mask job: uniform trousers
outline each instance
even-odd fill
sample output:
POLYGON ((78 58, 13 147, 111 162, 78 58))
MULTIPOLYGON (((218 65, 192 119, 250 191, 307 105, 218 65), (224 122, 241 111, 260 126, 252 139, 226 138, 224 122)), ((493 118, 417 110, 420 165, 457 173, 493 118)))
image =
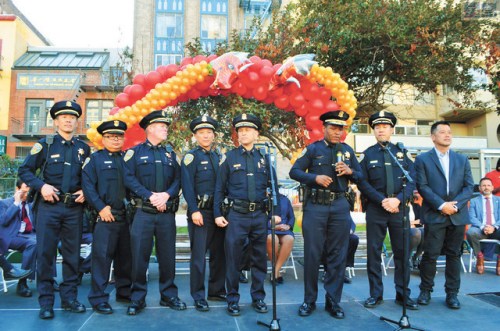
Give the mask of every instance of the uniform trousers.
POLYGON ((206 253, 209 252, 209 265, 210 271, 208 283, 208 296, 215 295, 226 294, 225 283, 225 276, 226 266, 225 262, 224 241, 225 229, 218 227, 215 223, 212 210, 201 209, 200 211, 203 217, 203 226, 198 226, 193 223, 191 218, 188 218, 188 228, 190 240, 191 255, 190 268, 190 285, 191 295, 194 300, 198 300, 205 299, 205 285, 206 253))
POLYGON ((53 204, 40 202, 37 211, 37 229, 36 233, 37 243, 37 286, 39 293, 39 302, 40 306, 52 306, 54 302, 53 277, 57 252, 57 248, 59 240, 61 241, 61 254, 63 258, 62 266, 63 276, 63 281, 60 285, 60 296, 62 301, 72 301, 77 299, 77 288, 81 237, 82 229, 83 205, 80 204, 69 206, 61 202, 53 204))
MULTIPOLYGON (((394 258, 394 263, 395 267, 394 278, 395 287, 398 294, 402 296, 404 287, 407 286, 407 296, 411 295, 408 287, 410 274, 410 264, 407 262, 405 266, 408 270, 406 280, 404 280, 404 273, 403 260, 404 253, 403 228, 403 215, 400 205, 400 212, 396 213, 390 213, 381 207, 369 202, 366 212, 367 240, 367 252, 368 260, 367 265, 370 290, 370 296, 376 298, 383 297, 383 289, 382 274, 381 257, 384 240, 388 229, 394 258)), ((408 231, 407 238, 409 248, 409 242, 410 232, 408 231)), ((408 218, 408 208, 406 217, 408 218)))
POLYGON ((91 288, 88 295, 89 302, 93 306, 109 301, 109 293, 105 292, 109 279, 112 261, 114 271, 116 295, 123 297, 130 297, 131 291, 131 272, 132 260, 130 242, 129 224, 126 222, 108 222, 98 221, 95 226, 93 235, 92 260, 92 277, 91 288))
POLYGON ((420 266, 420 273, 421 279, 420 290, 432 291, 434 284, 434 279, 436 272, 436 262, 438 257, 443 254, 446 255, 445 280, 445 289, 446 293, 458 293, 460 286, 460 277, 461 263, 460 258, 462 253, 461 249, 464 238, 465 225, 454 225, 451 221, 448 216, 445 222, 436 224, 429 223, 425 223, 424 242, 424 252, 420 266))
POLYGON ((178 296, 178 287, 174 284, 175 276, 175 250, 176 234, 175 213, 164 213, 152 214, 142 211, 142 209, 137 209, 130 231, 132 256, 132 286, 131 301, 144 301, 147 293, 147 272, 153 245, 153 237, 155 241, 156 255, 159 268, 159 289, 161 296, 168 297, 174 297, 178 296))
POLYGON ((251 274, 252 278, 251 291, 252 300, 263 300, 265 297, 264 283, 267 270, 267 254, 266 250, 267 234, 267 214, 262 211, 256 211, 245 214, 237 212, 231 209, 228 215, 228 224, 226 228, 225 243, 225 252, 227 269, 226 272, 227 298, 227 303, 238 303, 240 298, 239 289, 239 279, 243 247, 247 238, 252 246, 251 257, 251 274))
POLYGON ((304 239, 304 302, 309 303, 316 303, 318 292, 318 277, 323 249, 326 249, 326 259, 327 269, 324 281, 324 287, 327 293, 336 303, 340 302, 342 293, 349 237, 351 217, 349 211, 349 205, 346 199, 342 197, 333 201, 329 205, 315 204, 308 202, 304 206, 302 227, 304 239))

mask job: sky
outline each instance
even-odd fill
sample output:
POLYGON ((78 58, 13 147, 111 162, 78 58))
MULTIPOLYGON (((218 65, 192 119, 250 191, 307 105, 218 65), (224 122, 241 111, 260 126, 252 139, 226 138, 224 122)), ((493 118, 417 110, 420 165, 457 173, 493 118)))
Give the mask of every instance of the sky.
POLYGON ((13 0, 15 5, 42 34, 48 40, 55 46, 65 48, 122 48, 126 46, 132 47, 133 33, 133 20, 134 0, 13 0))

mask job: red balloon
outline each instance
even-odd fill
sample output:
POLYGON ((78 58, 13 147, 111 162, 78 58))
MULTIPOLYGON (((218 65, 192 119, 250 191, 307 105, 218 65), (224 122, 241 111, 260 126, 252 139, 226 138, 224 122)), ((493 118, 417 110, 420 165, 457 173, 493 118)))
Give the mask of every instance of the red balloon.
POLYGON ((201 95, 200 91, 194 88, 192 88, 188 91, 187 95, 189 98, 194 100, 198 99, 201 95))
POLYGON ((146 76, 143 74, 137 74, 133 79, 133 83, 136 84, 140 85, 144 85, 146 81, 146 76))
POLYGON ((202 61, 207 61, 207 57, 203 55, 199 54, 201 55, 196 55, 193 59, 193 64, 198 63, 202 61))
POLYGON ((289 99, 290 99, 290 104, 296 109, 300 107, 305 103, 305 99, 302 93, 298 92, 297 92, 293 94, 292 94, 289 99))
POLYGON ((113 115, 119 112, 120 108, 121 107, 115 107, 111 108, 111 109, 109 113, 109 115, 113 115))
POLYGON ((253 95, 255 99, 260 101, 264 100, 267 96, 268 89, 267 88, 267 84, 266 86, 262 85, 258 85, 253 91, 253 95))
POLYGON ((284 88, 284 93, 288 95, 291 95, 300 91, 300 88, 294 83, 287 83, 284 88))
POLYGON ((238 80, 233 83, 231 90, 235 93, 241 96, 245 94, 247 92, 247 88, 243 83, 242 81, 238 79, 238 80))
POLYGON ((325 109, 328 111, 332 111, 339 110, 340 108, 340 107, 336 102, 332 100, 328 100, 325 105, 325 109))
POLYGON ((326 101, 326 100, 330 100, 331 96, 331 92, 323 87, 321 87, 319 93, 319 98, 326 101))
POLYGON ((164 71, 164 73, 162 73, 163 79, 166 80, 176 75, 177 71, 181 70, 180 69, 180 67, 178 65, 174 64, 171 64, 167 65, 164 71))
POLYGON ((314 99, 310 101, 309 100, 309 105, 310 111, 311 111, 316 114, 321 114, 325 112, 324 104, 322 100, 320 99, 314 99))
POLYGON ((319 90, 319 86, 318 88, 317 84, 311 84, 308 89, 302 88, 304 95, 308 101, 316 98, 318 97, 319 90))
POLYGON ((127 93, 128 94, 132 85, 128 85, 123 89, 123 93, 127 93))
POLYGON ((115 105, 120 108, 124 108, 125 107, 131 105, 131 102, 128 94, 125 93, 121 93, 117 95, 115 99, 115 105))
POLYGON ((138 123, 128 129, 125 133, 125 139, 123 149, 128 149, 137 145, 145 141, 146 138, 144 130, 140 127, 138 123))
POLYGON ((272 68, 273 66, 270 60, 265 59, 264 58, 261 62, 264 68, 265 67, 270 67, 272 68))
POLYGON ((289 103, 289 98, 288 96, 284 94, 276 98, 274 102, 275 106, 280 109, 284 109, 288 107, 289 103))
POLYGON ((273 76, 274 72, 274 70, 269 66, 263 66, 259 73, 263 80, 264 79, 269 79, 273 76))
POLYGON ((183 67, 189 64, 192 64, 193 63, 193 59, 190 57, 187 57, 183 58, 180 64, 180 67, 183 67))
POLYGON ((270 95, 274 96, 275 98, 279 97, 284 94, 284 90, 281 86, 280 88, 278 88, 272 91, 270 91, 270 95))
POLYGON ((150 71, 146 76, 146 82, 145 86, 148 91, 154 88, 155 88, 156 84, 162 82, 162 76, 159 72, 155 71, 150 71))
POLYGON ((262 102, 266 104, 272 104, 274 102, 275 98, 275 97, 269 94, 268 95, 262 102))
POLYGON ((133 84, 130 89, 129 92, 129 97, 132 103, 142 98, 146 93, 146 92, 145 88, 141 85, 137 84, 133 84))
POLYGON ((307 105, 308 104, 304 103, 300 106, 301 107, 295 108, 295 114, 300 117, 304 117, 308 112, 307 105))
POLYGON ((183 94, 179 96, 176 100, 179 102, 185 102, 189 100, 189 98, 187 94, 188 93, 184 94, 183 94))
POLYGON ((312 130, 316 128, 321 128, 323 124, 324 123, 320 120, 319 119, 319 115, 315 115, 310 113, 308 113, 305 118, 306 123, 306 127, 308 130, 312 130))
POLYGON ((242 96, 243 98, 248 99, 252 98, 253 96, 253 90, 249 88, 247 88, 247 90, 242 96))
POLYGON ((254 63, 256 64, 261 62, 262 60, 259 56, 255 55, 254 55, 250 57, 249 60, 254 63))
POLYGON ((340 142, 344 142, 347 136, 347 133, 344 129, 344 131, 342 131, 340 139, 340 142))
POLYGON ((259 85, 260 79, 259 75, 255 72, 251 71, 248 71, 246 74, 241 76, 243 80, 243 81, 247 86, 251 88, 255 88, 259 85))
POLYGON ((211 96, 215 96, 219 95, 219 90, 217 89, 210 89, 212 88, 208 89, 208 94, 211 96))
POLYGON ((212 54, 208 56, 206 62, 209 63, 213 60, 217 58, 218 56, 216 54, 212 54))

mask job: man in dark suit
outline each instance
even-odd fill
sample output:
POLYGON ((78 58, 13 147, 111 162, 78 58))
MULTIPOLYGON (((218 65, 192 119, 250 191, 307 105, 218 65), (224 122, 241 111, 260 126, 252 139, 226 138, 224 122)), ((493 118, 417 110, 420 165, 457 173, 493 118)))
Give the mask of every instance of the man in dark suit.
MULTIPOLYGON (((5 244, 7 248, 22 252, 22 269, 31 269, 33 272, 27 277, 34 281, 35 276, 36 255, 37 251, 36 246, 36 237, 30 205, 26 201, 29 188, 22 180, 17 180, 15 193, 13 197, 0 200, 0 230, 3 234, 5 244)), ((32 293, 27 284, 27 279, 23 278, 19 280, 17 287, 17 295, 24 297, 31 297, 32 293)))
POLYGON ((469 214, 472 225, 467 232, 467 239, 473 249, 473 251, 477 258, 476 267, 477 273, 482 274, 484 271, 484 257, 481 249, 480 240, 485 239, 495 239, 500 240, 500 198, 494 195, 493 194, 494 187, 491 179, 485 177, 480 180, 479 187, 481 194, 482 195, 475 198, 470 201, 469 214))
POLYGON ((443 252, 446 256, 445 285, 447 306, 452 309, 460 309, 460 303, 457 297, 460 286, 460 264, 461 248, 466 224, 470 223, 467 204, 473 193, 473 181, 470 165, 467 158, 450 150, 452 135, 450 124, 445 121, 438 121, 431 126, 431 138, 435 146, 432 150, 417 156, 415 164, 417 175, 417 188, 423 198, 421 214, 421 222, 425 224, 424 245, 424 252, 420 268, 421 281, 418 301, 419 305, 428 305, 430 301, 436 272, 436 260, 443 252))

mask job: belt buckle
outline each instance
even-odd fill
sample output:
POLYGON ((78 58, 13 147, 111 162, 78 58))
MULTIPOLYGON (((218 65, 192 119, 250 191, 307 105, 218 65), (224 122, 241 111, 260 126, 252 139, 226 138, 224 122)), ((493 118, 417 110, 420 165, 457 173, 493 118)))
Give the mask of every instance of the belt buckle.
POLYGON ((336 193, 334 192, 330 192, 330 201, 334 201, 336 198, 336 193))
POLYGON ((64 193, 64 204, 68 204, 71 200, 71 195, 70 193, 66 193, 65 195, 64 193))
POLYGON ((251 202, 250 204, 249 202, 249 208, 248 206, 249 211, 254 212, 256 208, 256 204, 255 202, 251 202))

